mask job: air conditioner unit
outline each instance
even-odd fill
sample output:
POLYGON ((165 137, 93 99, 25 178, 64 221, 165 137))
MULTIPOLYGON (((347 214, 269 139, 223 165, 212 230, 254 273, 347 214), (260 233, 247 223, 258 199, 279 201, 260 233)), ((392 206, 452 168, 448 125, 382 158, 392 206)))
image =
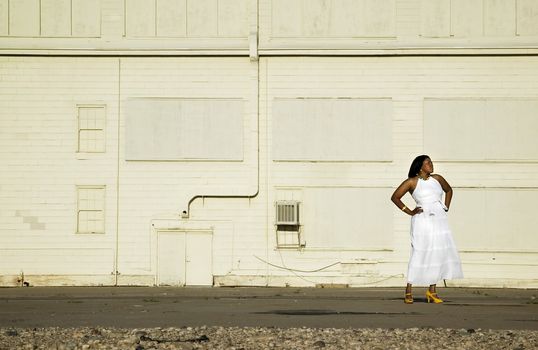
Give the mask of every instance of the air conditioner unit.
POLYGON ((299 201, 276 201, 276 225, 288 225, 299 226, 299 201))

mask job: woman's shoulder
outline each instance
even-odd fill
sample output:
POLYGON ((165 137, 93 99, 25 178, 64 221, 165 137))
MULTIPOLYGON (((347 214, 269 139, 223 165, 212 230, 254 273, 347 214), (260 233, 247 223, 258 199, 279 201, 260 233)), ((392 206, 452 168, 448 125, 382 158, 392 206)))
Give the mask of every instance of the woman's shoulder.
POLYGON ((418 180, 419 176, 417 174, 417 176, 406 178, 408 179, 404 180, 410 183, 416 183, 418 180))
POLYGON ((413 190, 415 189, 418 182, 418 176, 413 176, 415 177, 411 177, 405 180, 404 183, 406 183, 411 190, 413 190))
POLYGON ((445 179, 439 174, 432 174, 434 173, 430 174, 430 176, 439 181, 441 181, 445 179))

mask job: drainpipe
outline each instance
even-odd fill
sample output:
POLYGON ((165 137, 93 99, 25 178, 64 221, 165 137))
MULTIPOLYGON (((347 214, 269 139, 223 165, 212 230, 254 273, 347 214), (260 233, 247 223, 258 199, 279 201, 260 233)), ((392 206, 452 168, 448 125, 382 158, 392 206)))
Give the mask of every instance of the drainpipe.
POLYGON ((253 194, 237 195, 224 195, 204 194, 192 196, 187 205, 187 209, 181 213, 181 218, 186 219, 190 218, 190 207, 193 202, 198 199, 214 198, 229 199, 239 198, 242 199, 252 199, 258 196, 260 188, 260 109, 259 105, 260 89, 260 71, 258 49, 259 18, 259 17, 259 0, 256 3, 256 11, 255 24, 251 25, 251 30, 249 36, 249 56, 251 62, 257 62, 256 93, 256 103, 257 125, 256 155, 257 161, 256 190, 253 194))
POLYGON ((118 281, 119 269, 118 265, 119 261, 119 212, 120 194, 119 196, 120 188, 120 140, 120 133, 121 97, 121 58, 118 58, 118 98, 117 103, 118 107, 117 112, 117 162, 116 187, 116 226, 115 249, 115 253, 113 270, 114 278, 114 285, 118 287, 118 281))

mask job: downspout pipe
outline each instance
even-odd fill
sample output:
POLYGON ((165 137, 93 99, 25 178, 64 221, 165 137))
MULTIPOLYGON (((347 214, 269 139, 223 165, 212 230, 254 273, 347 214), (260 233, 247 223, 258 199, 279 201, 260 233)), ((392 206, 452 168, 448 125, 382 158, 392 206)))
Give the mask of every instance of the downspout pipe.
POLYGON ((190 218, 190 207, 193 202, 198 199, 204 199, 208 198, 215 199, 252 199, 258 196, 260 189, 260 105, 259 101, 260 95, 260 70, 258 48, 259 18, 259 0, 256 3, 256 8, 255 25, 252 26, 252 30, 249 35, 249 56, 251 62, 257 62, 256 91, 256 106, 257 124, 256 157, 257 159, 256 190, 253 194, 237 195, 221 195, 205 194, 193 196, 189 201, 186 209, 181 214, 181 218, 186 219, 190 218))
POLYGON ((118 100, 117 102, 118 106, 117 115, 118 122, 117 123, 117 154, 116 193, 116 228, 115 245, 114 268, 113 272, 114 276, 114 286, 118 286, 119 264, 119 221, 120 199, 120 128, 121 106, 121 58, 118 58, 118 100))

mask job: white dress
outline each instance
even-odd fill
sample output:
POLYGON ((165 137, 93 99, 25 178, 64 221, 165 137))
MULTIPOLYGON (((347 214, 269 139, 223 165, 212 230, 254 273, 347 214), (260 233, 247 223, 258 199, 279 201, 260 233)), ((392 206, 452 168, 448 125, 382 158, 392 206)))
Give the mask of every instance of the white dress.
POLYGON ((415 189, 412 195, 418 206, 422 208, 423 212, 412 217, 411 222, 411 239, 412 247, 407 276, 408 283, 422 285, 429 285, 434 284, 443 279, 452 279, 463 278, 463 274, 460 259, 448 223, 446 208, 442 201, 443 190, 439 182, 434 177, 430 177, 426 180, 419 178, 415 189))

